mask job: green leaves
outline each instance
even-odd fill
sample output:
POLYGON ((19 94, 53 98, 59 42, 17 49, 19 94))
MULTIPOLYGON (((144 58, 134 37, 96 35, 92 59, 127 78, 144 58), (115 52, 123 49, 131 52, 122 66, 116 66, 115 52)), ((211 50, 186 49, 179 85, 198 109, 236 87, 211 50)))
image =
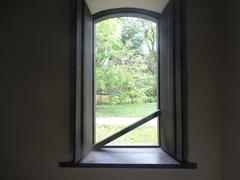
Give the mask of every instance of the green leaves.
POLYGON ((157 58, 156 47, 156 24, 153 22, 137 18, 124 17, 122 18, 114 18, 103 21, 96 24, 96 85, 97 95, 100 95, 97 103, 102 104, 114 104, 137 103, 156 102, 156 87, 157 81, 156 62, 157 58), (101 95, 108 95, 110 98, 106 100, 101 99, 101 95))

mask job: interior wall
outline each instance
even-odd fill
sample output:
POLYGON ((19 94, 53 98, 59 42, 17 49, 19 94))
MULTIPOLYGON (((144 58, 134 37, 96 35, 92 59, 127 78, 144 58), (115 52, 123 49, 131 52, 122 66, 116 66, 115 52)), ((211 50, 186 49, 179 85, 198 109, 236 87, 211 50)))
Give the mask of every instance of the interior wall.
POLYGON ((114 8, 139 8, 148 10, 156 12, 161 13, 169 1, 169 0, 130 0, 119 0, 115 1, 111 0, 86 0, 92 14, 94 14, 98 12, 114 8))
POLYGON ((57 0, 33 0, 13 1, 1 0, 0 5, 0 20, 1 24, 0 33, 1 38, 0 45, 1 100, 0 151, 1 156, 0 175, 0 180, 13 180, 17 179, 30 180, 57 179, 55 180, 84 179, 93 180, 98 179, 141 180, 145 179, 156 180, 222 180, 222 111, 220 90, 220 61, 222 57, 220 49, 220 36, 218 32, 218 18, 220 13, 215 1, 203 0, 186 0, 187 63, 188 69, 188 111, 187 115, 189 124, 189 160, 198 164, 198 168, 194 170, 150 169, 121 169, 61 168, 57 166, 60 161, 71 160, 72 155, 70 130, 72 126, 71 121, 74 117, 74 76, 75 72, 74 67, 72 32, 73 28, 73 1, 57 0))
POLYGON ((224 180, 236 180, 240 179, 239 170, 240 154, 239 156, 240 148, 240 129, 240 116, 239 112, 240 102, 240 78, 240 63, 239 59, 240 37, 240 2, 237 0, 231 0, 227 6, 227 10, 225 14, 225 21, 227 24, 224 28, 224 32, 227 36, 226 43, 226 55, 222 65, 223 65, 223 85, 224 97, 223 95, 224 103, 223 105, 224 109, 224 169, 224 180))

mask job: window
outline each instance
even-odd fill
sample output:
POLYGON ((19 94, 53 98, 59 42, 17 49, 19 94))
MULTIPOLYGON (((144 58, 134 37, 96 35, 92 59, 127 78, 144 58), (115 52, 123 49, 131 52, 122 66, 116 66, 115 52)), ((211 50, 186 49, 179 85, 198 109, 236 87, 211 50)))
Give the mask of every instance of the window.
MULTIPOLYGON (((92 15, 86 3, 79 0, 77 6, 76 59, 76 108, 75 131, 75 152, 73 161, 60 163, 60 166, 69 167, 136 167, 171 168, 196 168, 195 164, 187 163, 186 159, 185 140, 186 133, 182 110, 183 108, 182 61, 181 36, 180 0, 170 0, 161 14, 146 10, 134 8, 122 8, 103 11, 92 15), (100 133, 106 133, 106 128, 98 127, 98 122, 102 121, 98 115, 105 112, 95 110, 101 105, 111 100, 116 104, 123 101, 129 101, 134 102, 140 100, 135 97, 145 98, 144 102, 150 102, 152 97, 152 104, 150 110, 135 121, 104 136, 100 133), (120 66, 123 55, 118 52, 119 58, 99 58, 101 50, 98 45, 102 43, 99 39, 98 34, 99 32, 98 25, 114 18, 122 22, 115 22, 115 28, 121 29, 120 24, 125 23, 125 31, 131 31, 127 25, 137 23, 142 23, 142 28, 137 24, 132 35, 121 34, 122 38, 120 47, 126 47, 127 42, 133 51, 127 51, 128 54, 133 52, 132 58, 126 58, 129 62, 123 66, 120 66), (121 90, 123 86, 111 85, 107 86, 110 82, 110 78, 123 74, 122 77, 133 77, 133 74, 147 72, 138 68, 137 63, 144 65, 138 67, 150 67, 155 68, 152 74, 152 84, 139 85, 137 90, 148 87, 150 95, 145 97, 146 93, 145 91, 140 95, 136 96, 127 94, 125 99, 120 97, 128 90, 121 90), (118 142, 114 144, 114 141, 143 126, 154 118, 157 118, 157 124, 154 128, 157 132, 157 142, 145 143, 139 144, 136 140, 132 144, 125 140, 118 142), (152 60, 152 65, 145 66, 150 60, 144 56, 149 55, 147 48, 144 51, 144 46, 147 46, 147 42, 138 38, 144 35, 145 23, 150 23, 154 29, 156 35, 153 40, 152 49, 156 55, 152 60), (129 42, 129 38, 134 38, 141 49, 133 48, 133 42, 129 42), (121 70, 125 67, 125 74, 132 73, 132 75, 126 76, 121 70), (102 75, 109 72, 109 76, 102 75)), ((141 105, 139 110, 144 111, 144 105, 141 105)), ((135 80, 140 81, 138 76, 134 76, 135 80)), ((132 91, 132 86, 128 86, 127 89, 132 91)), ((121 110, 120 116, 123 116, 124 110, 121 110)), ((128 78, 128 85, 133 82, 128 78)), ((108 27, 104 27, 107 28, 100 33, 104 33, 108 27)), ((119 36, 119 31, 114 37, 119 36)), ((110 52, 114 48, 110 46, 110 52)), ((107 109, 113 108, 108 105, 107 109)), ((142 81, 146 81, 145 76, 142 81)))
POLYGON ((148 122, 138 127, 127 133, 126 128, 140 120, 158 111, 158 73, 158 59, 157 28, 158 20, 151 18, 151 21, 146 15, 145 19, 133 16, 135 14, 127 14, 129 16, 124 16, 125 14, 121 14, 122 17, 101 19, 101 21, 95 20, 95 90, 96 94, 95 107, 95 146, 108 142, 106 138, 113 140, 107 144, 112 145, 125 145, 134 146, 159 145, 158 127, 159 123, 159 118, 155 117, 148 122), (111 137, 121 130, 120 136, 111 137))

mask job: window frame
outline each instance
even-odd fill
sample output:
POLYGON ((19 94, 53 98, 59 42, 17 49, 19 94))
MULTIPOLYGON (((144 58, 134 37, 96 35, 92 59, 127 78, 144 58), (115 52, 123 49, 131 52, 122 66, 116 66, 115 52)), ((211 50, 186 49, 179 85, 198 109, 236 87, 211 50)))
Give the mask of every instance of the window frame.
MULTIPOLYGON (((157 72, 156 71, 157 79, 156 81, 157 85, 157 108, 153 113, 159 112, 159 113, 156 118, 157 118, 158 140, 158 144, 154 145, 137 145, 139 148, 150 147, 160 147, 161 142, 160 131, 160 82, 159 84, 160 80, 159 78, 160 74, 160 67, 159 69, 160 62, 160 58, 159 54, 160 54, 159 33, 159 25, 160 27, 159 20, 160 14, 155 12, 149 11, 143 9, 133 8, 116 8, 118 9, 113 9, 102 11, 93 15, 93 24, 94 22, 93 37, 94 43, 96 42, 95 35, 95 27, 97 23, 108 19, 122 17, 134 17, 144 19, 156 23, 156 30, 157 56, 156 62, 157 72)), ((93 124, 94 128, 93 133, 93 141, 95 145, 96 129, 95 131, 96 125, 96 108, 97 107, 93 106, 94 115, 93 124)), ((136 147, 136 145, 116 145, 117 148, 126 147, 136 147)), ((93 71, 96 72, 95 67, 95 59, 96 55, 94 54, 94 63, 93 65, 94 69, 93 71)), ((115 145, 114 145, 108 145, 103 148, 114 147, 115 145)), ((138 120, 138 122, 144 119, 150 115, 152 114, 149 114, 149 115, 138 120)), ((96 45, 94 44, 93 43, 94 48, 93 53, 94 53, 95 53, 95 49, 96 45)), ((96 79, 94 74, 93 82, 95 83, 96 79)), ((136 128, 138 123, 135 123, 136 127, 133 124, 134 129, 133 130, 136 128)), ((96 105, 95 98, 92 104, 96 105)), ((98 143, 96 147, 94 144, 94 148, 99 147, 98 143)), ((96 88, 95 87, 95 86, 93 88, 95 93, 96 88)), ((127 131, 128 127, 126 127, 127 131)), ((148 120, 151 121, 152 119, 148 120)), ((142 125, 145 124, 144 122, 142 125)))
MULTIPOLYGON (((198 166, 194 163, 189 163, 187 160, 187 122, 186 113, 187 109, 186 98, 186 65, 185 38, 183 22, 184 18, 182 8, 183 10, 183 5, 182 0, 170 0, 172 11, 171 21, 173 28, 172 35, 173 55, 173 74, 174 98, 173 96, 174 102, 173 106, 174 112, 174 120, 171 125, 173 126, 173 133, 169 136, 167 133, 164 138, 170 138, 169 142, 162 147, 162 139, 160 143, 161 149, 166 152, 168 157, 171 157, 176 160, 180 164, 167 164, 163 162, 160 164, 120 164, 96 164, 80 163, 87 154, 82 152, 82 148, 84 148, 83 139, 82 135, 86 132, 84 125, 84 121, 82 113, 84 107, 83 100, 83 95, 84 87, 82 74, 85 68, 82 65, 85 54, 84 43, 84 31, 89 31, 85 29, 84 24, 88 19, 84 18, 86 11, 90 16, 90 12, 84 0, 75 0, 76 27, 75 25, 76 30, 74 38, 76 39, 75 49, 76 53, 76 103, 74 139, 74 153, 73 160, 66 162, 60 162, 60 167, 126 167, 155 168, 190 168, 194 169, 198 166), (174 143, 174 151, 173 154, 168 147, 168 143, 174 143)), ((160 19, 159 14, 151 11, 135 8, 118 8, 116 9, 112 9, 100 12, 92 16, 93 19, 114 15, 112 16, 123 13, 140 14, 149 16, 158 17, 158 52, 161 52, 160 35, 161 27, 159 23, 160 19)), ((92 43, 92 51, 94 54, 94 30, 93 31, 90 43, 92 43)), ((95 105, 95 94, 92 94, 94 98, 92 103, 95 105)), ((161 102, 159 99, 158 107, 161 109, 161 102)), ((94 88, 95 82, 93 77, 92 82, 94 88)), ((159 63, 161 63, 160 54, 158 58, 159 63)), ((159 87, 162 80, 158 80, 159 87)), ((93 122, 91 131, 95 126, 93 122)), ((94 21, 92 21, 92 27, 94 27, 94 21)), ((158 89, 158 94, 160 100, 160 94, 158 89)), ((95 63, 91 65, 95 68, 95 63)), ((134 147, 138 149, 143 147, 134 147)), ((92 135, 91 139, 94 140, 92 135)), ((95 119, 95 114, 93 116, 95 119)))

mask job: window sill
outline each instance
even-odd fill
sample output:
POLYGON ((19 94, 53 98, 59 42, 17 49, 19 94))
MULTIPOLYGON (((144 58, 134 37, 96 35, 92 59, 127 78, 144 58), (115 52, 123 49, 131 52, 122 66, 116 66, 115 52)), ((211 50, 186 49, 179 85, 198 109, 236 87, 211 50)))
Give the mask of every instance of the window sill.
POLYGON ((79 167, 114 168, 170 168, 191 169, 195 169, 198 165, 191 163, 182 163, 176 160, 171 157, 166 153, 159 148, 103 148, 100 150, 95 150, 91 151, 88 155, 79 162, 61 162, 59 167, 79 167))

